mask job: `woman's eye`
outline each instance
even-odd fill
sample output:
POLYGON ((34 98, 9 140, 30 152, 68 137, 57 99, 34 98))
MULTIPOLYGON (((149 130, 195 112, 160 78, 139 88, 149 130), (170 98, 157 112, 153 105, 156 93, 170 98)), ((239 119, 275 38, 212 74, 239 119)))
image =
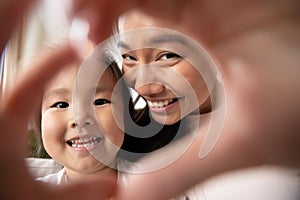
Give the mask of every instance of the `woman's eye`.
POLYGON ((177 54, 170 52, 168 52, 163 54, 159 57, 158 61, 159 60, 167 60, 177 58, 178 58, 182 57, 177 54))
POLYGON ((94 105, 97 105, 95 106, 99 105, 103 105, 109 103, 111 103, 111 101, 106 99, 97 99, 94 101, 94 105))
POLYGON ((65 108, 69 107, 69 104, 66 102, 58 102, 54 103, 51 107, 52 108, 65 108))
POLYGON ((132 56, 127 54, 123 54, 122 57, 124 60, 131 61, 137 61, 137 59, 136 58, 132 56))

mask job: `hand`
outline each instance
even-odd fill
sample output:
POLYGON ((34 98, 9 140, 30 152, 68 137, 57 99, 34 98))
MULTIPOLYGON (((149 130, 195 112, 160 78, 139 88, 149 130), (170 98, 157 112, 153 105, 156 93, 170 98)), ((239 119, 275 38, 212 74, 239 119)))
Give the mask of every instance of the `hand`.
MULTIPOLYGON (((185 1, 185 3, 174 0, 164 1, 137 1, 139 0, 117 2, 92 0, 85 1, 75 0, 75 13, 81 13, 83 17, 90 11, 97 20, 96 12, 105 9, 110 13, 98 12, 98 17, 104 21, 90 20, 93 28, 90 32, 97 42, 96 34, 101 35, 101 30, 111 30, 111 24, 122 13, 131 9, 139 9, 154 17, 165 16, 164 20, 168 20, 171 28, 175 23, 180 25, 178 29, 183 30, 206 47, 218 64, 224 81, 227 99, 227 116, 224 133, 231 124, 230 132, 242 132, 249 135, 241 136, 249 146, 258 145, 261 152, 279 151, 288 150, 276 156, 278 164, 299 165, 299 160, 294 152, 299 149, 295 143, 299 141, 299 126, 297 122, 300 113, 298 100, 300 95, 296 87, 299 83, 299 69, 297 65, 300 61, 297 55, 299 51, 299 39, 298 35, 300 27, 299 12, 300 4, 295 0, 283 1, 279 0, 275 1, 267 0, 250 2, 245 0, 238 3, 233 0, 224 2, 214 1, 185 1), (236 120, 241 121, 242 125, 237 125, 236 120), (269 143, 274 140, 274 147, 269 143), (279 148, 283 145, 290 148, 279 148)), ((236 142, 225 139, 231 144, 236 142)), ((268 163, 270 158, 265 158, 268 163)))
MULTIPOLYGON (((40 56, 40 60, 33 63, 29 70, 17 77, 15 85, 2 99, 0 107, 0 131, 1 135, 0 146, 0 156, 1 160, 0 169, 1 182, 0 199, 57 199, 106 199, 112 196, 116 187, 116 182, 105 176, 102 180, 92 180, 88 182, 74 184, 59 188, 53 188, 34 181, 27 170, 24 161, 26 149, 28 119, 38 107, 42 95, 43 87, 58 70, 72 61, 76 60, 77 56, 72 48, 66 45, 57 49, 54 53, 40 56)), ((7 41, 15 29, 17 24, 21 21, 25 9, 32 5, 32 1, 22 1, 11 0, 4 1, 0 8, 0 20, 3 30, 0 34, 0 48, 3 49, 7 41)))
MULTIPOLYGON (((175 22, 186 14, 185 10, 189 11, 190 5, 191 0, 186 1, 176 0, 153 1, 133 0, 128 0, 124 1, 120 0, 115 1, 105 0, 73 0, 73 7, 71 12, 71 16, 78 16, 84 18, 90 22, 90 29, 89 38, 97 44, 108 38, 111 34, 113 29, 113 25, 117 22, 119 16, 124 13, 132 9, 138 8, 144 11, 163 18, 171 22, 175 22)), ((193 1, 193 5, 198 3, 198 1, 193 1)))
POLYGON ((1 104, 0 111, 0 125, 2 134, 0 144, 1 148, 0 155, 2 161, 1 168, 2 186, 0 192, 1 199, 64 199, 68 198, 77 199, 105 199, 111 196, 114 192, 116 182, 106 177, 101 180, 95 180, 85 183, 76 184, 54 190, 53 188, 46 187, 39 183, 33 181, 26 168, 24 160, 26 149, 26 133, 28 120, 33 112, 37 109, 44 86, 51 77, 61 68, 76 58, 74 51, 69 47, 62 47, 54 53, 45 57, 39 62, 34 64, 31 69, 26 72, 22 77, 18 77, 16 85, 5 97, 1 104))
POLYGON ((206 47, 209 52, 217 62, 223 78, 226 95, 226 106, 227 114, 221 137, 212 152, 206 158, 199 160, 198 154, 202 139, 198 139, 185 154, 173 165, 155 172, 130 176, 127 187, 119 193, 120 199, 138 199, 142 196, 149 199, 166 199, 192 185, 218 173, 239 168, 267 164, 271 164, 300 167, 300 160, 298 155, 300 144, 300 127, 299 123, 300 113, 300 93, 298 89, 300 82, 299 73, 300 75, 299 41, 300 24, 299 19, 299 3, 293 0, 287 1, 228 1, 224 2, 216 1, 186 1, 179 3, 179 1, 125 1, 119 2, 90 0, 88 1, 76 0, 75 13, 84 17, 90 12, 89 18, 92 28, 90 34, 91 38, 96 42, 102 41, 110 32, 113 21, 117 20, 118 15, 133 8, 141 10, 155 17, 162 17, 169 22, 171 27, 179 24, 181 29, 206 47), (162 184, 165 190, 159 190, 162 184), (178 180, 186 180, 179 183, 178 180))

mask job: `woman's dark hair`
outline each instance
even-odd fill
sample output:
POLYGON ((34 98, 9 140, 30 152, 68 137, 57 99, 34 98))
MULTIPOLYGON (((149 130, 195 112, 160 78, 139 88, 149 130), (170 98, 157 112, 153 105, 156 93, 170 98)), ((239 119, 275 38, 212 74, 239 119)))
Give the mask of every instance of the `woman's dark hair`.
MULTIPOLYGON (((164 147, 174 140, 183 136, 185 131, 182 131, 182 128, 185 129, 184 123, 181 120, 171 125, 163 125, 157 122, 153 119, 147 105, 142 109, 138 110, 134 110, 131 112, 131 117, 134 124, 125 121, 126 125, 126 131, 124 141, 121 147, 122 151, 119 151, 119 155, 125 159, 131 161, 136 161, 149 153, 155 151, 164 147), (159 130, 147 129, 147 126, 151 123, 151 127, 159 127, 159 130), (142 129, 136 129, 135 126, 144 127, 143 131, 139 131, 142 129)), ((137 103, 133 101, 133 107, 137 103)), ((138 98, 144 99, 140 95, 138 98)))

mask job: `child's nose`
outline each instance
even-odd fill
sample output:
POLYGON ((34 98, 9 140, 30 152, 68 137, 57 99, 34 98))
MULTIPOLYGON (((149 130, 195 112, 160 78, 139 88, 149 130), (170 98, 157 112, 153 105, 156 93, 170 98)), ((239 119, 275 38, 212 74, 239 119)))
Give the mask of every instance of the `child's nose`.
POLYGON ((70 125, 72 129, 73 128, 78 128, 80 129, 85 128, 89 126, 92 126, 94 124, 94 120, 90 117, 86 116, 87 117, 78 117, 74 120, 72 121, 70 125))
POLYGON ((75 128, 75 127, 79 129, 80 130, 84 128, 86 128, 93 125, 97 123, 94 109, 93 105, 88 102, 93 102, 94 97, 90 93, 86 93, 82 92, 73 96, 72 113, 72 118, 73 122, 71 123, 71 127, 75 128))

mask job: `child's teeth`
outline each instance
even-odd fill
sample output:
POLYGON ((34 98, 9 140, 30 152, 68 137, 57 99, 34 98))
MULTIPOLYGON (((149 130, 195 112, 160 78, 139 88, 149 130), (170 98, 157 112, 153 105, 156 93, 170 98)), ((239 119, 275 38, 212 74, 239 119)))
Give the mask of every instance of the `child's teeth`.
POLYGON ((74 139, 69 142, 71 142, 71 146, 74 147, 78 148, 87 147, 93 145, 94 145, 100 142, 101 138, 95 137, 91 137, 93 138, 80 138, 74 139))

